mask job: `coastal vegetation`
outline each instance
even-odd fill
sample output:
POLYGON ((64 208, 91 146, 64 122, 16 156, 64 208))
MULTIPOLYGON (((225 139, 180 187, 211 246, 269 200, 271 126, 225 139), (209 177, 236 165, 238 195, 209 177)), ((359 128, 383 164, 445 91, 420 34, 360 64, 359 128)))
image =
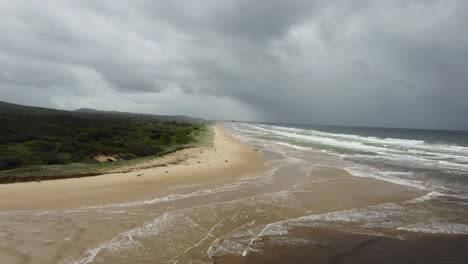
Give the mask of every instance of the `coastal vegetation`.
POLYGON ((107 169, 138 161, 145 158, 161 155, 196 144, 208 133, 208 129, 201 120, 184 117, 156 116, 152 115, 93 111, 64 111, 42 108, 23 106, 0 102, 0 123, 3 124, 0 129, 0 183, 57 178, 84 176, 98 174, 107 169))

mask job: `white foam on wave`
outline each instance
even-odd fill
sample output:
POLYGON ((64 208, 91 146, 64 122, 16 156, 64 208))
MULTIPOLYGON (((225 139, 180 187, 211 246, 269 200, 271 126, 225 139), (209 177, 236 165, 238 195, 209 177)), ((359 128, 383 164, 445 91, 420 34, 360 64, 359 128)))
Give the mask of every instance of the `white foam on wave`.
MULTIPOLYGON (((81 255, 72 258, 63 262, 65 264, 86 264, 90 263, 96 259, 100 253, 107 254, 111 254, 120 252, 123 250, 130 250, 141 246, 140 242, 134 238, 139 238, 151 236, 155 236, 159 233, 169 229, 171 225, 177 224, 184 220, 181 218, 179 213, 184 210, 168 212, 134 229, 122 233, 108 241, 87 250, 81 255)), ((190 226, 190 223, 187 222, 185 226, 190 226)))
POLYGON ((72 264, 86 264, 90 263, 95 259, 97 255, 101 250, 104 245, 102 245, 95 248, 89 250, 85 252, 84 256, 80 258, 74 258, 66 260, 63 262, 61 263, 72 264))
MULTIPOLYGON (((319 136, 328 137, 345 140, 350 140, 389 146, 399 146, 409 148, 414 148, 424 150, 428 153, 436 152, 440 152, 450 154, 455 154, 457 153, 465 157, 468 155, 468 147, 455 145, 451 145, 438 143, 429 143, 423 140, 406 139, 392 138, 379 138, 371 136, 362 136, 358 135, 324 132, 315 130, 307 129, 302 129, 290 128, 278 126, 271 126, 263 125, 262 131, 268 131, 269 129, 283 131, 293 132, 297 133, 319 135, 319 136)), ((254 128, 256 127, 252 126, 254 128)))
POLYGON ((400 227, 396 229, 400 230, 420 233, 441 234, 468 234, 468 225, 466 224, 455 223, 445 222, 434 221, 427 223, 421 223, 400 227))
POLYGON ((297 219, 298 222, 314 222, 318 221, 323 222, 335 222, 354 223, 362 227, 371 228, 389 228, 398 226, 398 216, 405 208, 400 205, 393 203, 386 203, 380 205, 348 210, 334 212, 316 215, 305 216, 297 219))
MULTIPOLYGON (((360 177, 373 178, 401 185, 424 190, 431 192, 436 192, 443 193, 444 195, 463 199, 467 199, 468 196, 461 194, 465 192, 464 185, 458 185, 444 182, 440 179, 422 176, 410 171, 406 172, 394 171, 388 171, 361 164, 359 164, 352 162, 347 162, 344 169, 354 176, 360 177)), ((465 175, 463 172, 459 175, 465 175)))
POLYGON ((211 258, 218 256, 227 255, 248 256, 252 252, 261 252, 261 245, 264 237, 268 237, 270 242, 284 245, 286 243, 299 245, 300 244, 310 244, 314 241, 303 239, 303 240, 291 238, 284 239, 288 234, 288 229, 284 226, 273 223, 265 225, 255 226, 255 221, 254 221, 236 229, 230 233, 216 239, 209 247, 207 251, 208 256, 211 258))
MULTIPOLYGON (((402 207, 395 204, 384 204, 377 206, 371 207, 364 209, 356 209, 306 216, 284 220, 250 228, 242 228, 215 241, 210 247, 208 252, 211 257, 225 255, 229 254, 243 256, 247 256, 252 252, 260 252, 263 244, 264 238, 268 237, 268 242, 279 245, 297 246, 310 245, 316 244, 321 242, 315 240, 302 238, 289 237, 291 228, 300 227, 318 227, 326 223, 337 222, 356 223, 368 228, 385 226, 388 227, 391 222, 387 218, 393 213, 402 210, 402 207)), ((398 223, 396 222, 390 225, 398 228, 398 223)))
MULTIPOLYGON (((445 220, 440 220, 436 219, 429 222, 408 224, 411 219, 412 212, 402 204, 388 203, 379 205, 320 214, 310 215, 292 219, 288 219, 267 225, 265 228, 273 230, 281 230, 281 232, 276 232, 276 235, 288 234, 288 230, 295 227, 314 227, 327 226, 331 225, 335 228, 346 230, 358 228, 363 232, 368 232, 371 234, 379 234, 381 229, 393 229, 413 232, 417 232, 439 234, 468 234, 468 225, 464 223, 456 223, 445 220)), ((431 199, 440 196, 436 193, 431 193, 422 197, 419 201, 431 199)), ((426 210, 427 217, 437 217, 426 210)), ((408 202, 409 203, 417 202, 416 199, 408 202)), ((267 229, 263 233, 268 234, 267 229)))
MULTIPOLYGON (((354 151, 372 152, 380 156, 400 162, 405 162, 412 161, 414 165, 418 164, 426 168, 436 169, 440 168, 451 169, 456 169, 464 171, 468 171, 468 147, 459 146, 436 143, 430 143, 420 140, 369 137, 354 135, 324 132, 313 130, 283 127, 278 126, 245 124, 248 131, 279 136, 285 139, 295 139, 301 141, 327 145, 332 147, 345 148, 354 151)), ((334 153, 332 149, 328 151, 334 153)))
MULTIPOLYGON (((243 188, 249 188, 257 186, 261 186, 272 182, 272 177, 279 167, 273 167, 268 170, 258 175, 248 175, 240 178, 233 183, 228 184, 221 186, 217 188, 209 189, 205 189, 197 191, 192 192, 187 194, 171 194, 166 196, 150 199, 132 202, 111 204, 99 206, 93 206, 81 208, 80 207, 79 212, 83 212, 84 210, 88 210, 120 208, 133 207, 149 205, 153 205, 163 203, 178 201, 184 199, 188 199, 208 195, 212 195, 234 191, 237 191, 243 188)), ((73 210, 72 212, 78 212, 78 210, 73 210)))
MULTIPOLYGON (((364 136, 356 135, 325 132, 309 129, 303 129, 289 128, 277 126, 265 126, 260 128, 263 132, 272 131, 291 132, 294 134, 310 135, 315 136, 319 136, 325 139, 328 138, 336 139, 336 140, 348 142, 356 142, 379 144, 383 145, 385 144, 389 146, 396 145, 405 147, 412 146, 419 146, 425 143, 425 141, 421 140, 402 139, 392 138, 379 138, 371 136, 364 136)), ((259 128, 255 126, 251 125, 252 128, 259 128)))
POLYGON ((361 165, 357 165, 355 164, 351 165, 347 164, 349 165, 343 169, 347 171, 347 172, 354 176, 360 177, 371 178, 377 179, 389 182, 414 188, 419 189, 425 190, 429 190, 431 186, 428 185, 420 181, 407 179, 407 176, 411 175, 411 172, 406 172, 384 171, 378 170, 367 166, 361 165))
MULTIPOLYGON (((87 251, 82 255, 69 260, 63 263, 72 264, 86 264, 91 262, 97 258, 100 253, 107 254, 117 253, 124 249, 127 251, 140 246, 139 240, 150 237, 153 240, 170 241, 171 238, 185 236, 190 233, 189 235, 198 234, 202 237, 211 232, 204 226, 200 226, 196 217, 203 217, 203 221, 211 218, 210 222, 218 218, 215 209, 226 210, 230 212, 236 212, 239 206, 248 206, 256 208, 259 210, 262 205, 273 205, 292 208, 300 208, 297 201, 292 194, 286 191, 280 192, 266 193, 218 203, 203 205, 167 212, 136 228, 120 234, 109 241, 87 251)), ((268 229, 263 233, 270 235, 276 232, 274 229, 268 229)), ((216 225, 223 225, 219 221, 216 225)))
POLYGON ((94 262, 97 258, 98 254, 102 252, 115 253, 132 248, 138 247, 142 245, 139 242, 133 239, 132 235, 126 233, 122 233, 122 234, 108 241, 101 244, 96 247, 88 249, 81 255, 77 257, 73 257, 62 262, 62 264, 86 264, 94 262))
POLYGON ((446 161, 439 161, 438 164, 440 167, 448 169, 458 169, 465 172, 468 172, 468 164, 463 164, 446 161))
MULTIPOLYGON (((346 229, 351 224, 356 226, 368 233, 372 233, 374 229, 389 228, 417 232, 447 233, 454 234, 463 233, 466 225, 453 223, 449 226, 445 223, 433 224, 406 224, 407 215, 412 212, 402 205, 393 203, 387 203, 376 206, 312 215, 270 223, 266 225, 256 226, 255 221, 247 223, 230 233, 215 239, 207 250, 207 254, 211 257, 229 254, 246 255, 260 250, 265 237, 272 243, 290 243, 290 245, 313 244, 317 241, 305 239, 294 240, 288 237, 290 228, 301 226, 306 226, 310 227, 328 225, 332 223, 337 224, 336 228, 346 229)), ((260 210, 261 205, 279 205, 294 208, 298 206, 298 202, 290 192, 282 191, 283 192, 268 193, 220 203, 205 205, 168 212, 139 227, 122 234, 108 242, 88 251, 80 258, 66 263, 81 264, 89 263, 95 259, 100 252, 111 253, 124 249, 128 250, 141 245, 134 238, 140 239, 144 237, 149 237, 153 240, 165 241, 174 236, 178 237, 187 232, 199 234, 202 242, 213 232, 214 226, 222 226, 217 217, 216 209, 226 210, 225 212, 237 211, 238 206, 254 206, 260 210), (199 225, 194 216, 209 217, 209 211, 216 223, 211 229, 199 225)), ((420 198, 425 201, 431 197, 438 197, 439 194, 434 192, 420 198)))
POLYGON ((273 131, 273 133, 282 136, 286 138, 303 140, 303 141, 315 143, 324 144, 333 147, 342 148, 346 148, 350 150, 357 151, 371 152, 380 153, 385 153, 389 151, 389 149, 382 147, 367 145, 360 143, 362 142, 347 140, 348 141, 340 140, 335 138, 327 137, 323 137, 315 135, 309 135, 299 134, 287 132, 277 131, 273 131))
POLYGON ((426 194, 409 201, 407 202, 410 203, 419 203, 431 200, 436 199, 440 197, 444 197, 448 196, 441 193, 439 192, 433 191, 426 194))
POLYGON ((296 145, 285 142, 275 142, 276 144, 284 146, 298 150, 309 151, 313 150, 310 148, 296 145))

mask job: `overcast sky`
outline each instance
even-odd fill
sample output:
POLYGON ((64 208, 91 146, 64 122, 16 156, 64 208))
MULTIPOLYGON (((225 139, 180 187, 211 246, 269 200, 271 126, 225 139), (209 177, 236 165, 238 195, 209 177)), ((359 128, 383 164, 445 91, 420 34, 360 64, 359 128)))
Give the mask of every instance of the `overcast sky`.
POLYGON ((0 100, 23 104, 65 109, 90 108, 163 114, 181 114, 216 119, 233 119, 344 125, 468 129, 468 1, 436 0, 395 1, 227 0, 173 0, 45 1, 0 0, 0 100))

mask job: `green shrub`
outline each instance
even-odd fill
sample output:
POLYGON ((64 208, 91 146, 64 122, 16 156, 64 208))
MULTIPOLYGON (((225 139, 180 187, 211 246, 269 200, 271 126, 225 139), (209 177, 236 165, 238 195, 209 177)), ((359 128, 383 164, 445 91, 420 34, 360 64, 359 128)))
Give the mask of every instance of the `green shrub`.
POLYGON ((14 168, 19 167, 26 164, 26 162, 23 157, 19 156, 8 156, 0 159, 0 169, 5 170, 14 168))
POLYGON ((110 155, 117 155, 126 160, 142 157, 156 155, 194 141, 193 132, 199 130, 201 126, 184 122, 168 121, 162 121, 152 117, 133 115, 126 116, 118 115, 87 114, 56 111, 34 111, 30 112, 20 111, 13 111, 3 112, 0 106, 0 123, 6 125, 0 128, 0 171, 20 167, 26 165, 37 165, 79 163, 96 163, 95 156, 100 153, 110 155))

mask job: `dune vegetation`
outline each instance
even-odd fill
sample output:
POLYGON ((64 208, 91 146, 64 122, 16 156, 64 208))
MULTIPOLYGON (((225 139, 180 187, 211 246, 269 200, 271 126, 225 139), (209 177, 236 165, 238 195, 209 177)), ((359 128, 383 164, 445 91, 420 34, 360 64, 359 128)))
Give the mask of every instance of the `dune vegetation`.
POLYGON ((160 155, 196 144, 207 131, 207 127, 201 122, 180 117, 162 117, 149 115, 100 112, 87 113, 28 107, 2 103, 0 107, 0 121, 3 125, 0 129, 0 182, 22 181, 44 176, 58 176, 96 174, 103 169, 123 164, 127 161, 160 155), (111 166, 107 163, 116 163, 111 166))

